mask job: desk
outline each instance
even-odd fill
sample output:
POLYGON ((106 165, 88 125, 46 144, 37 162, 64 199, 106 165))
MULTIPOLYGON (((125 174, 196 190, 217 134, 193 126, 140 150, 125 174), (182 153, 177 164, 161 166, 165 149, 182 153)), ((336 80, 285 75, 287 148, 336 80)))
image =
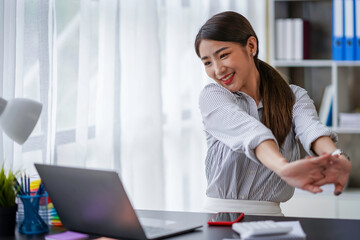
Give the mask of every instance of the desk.
MULTIPOLYGON (((243 221, 273 220, 278 221, 292 221, 299 220, 307 236, 307 240, 340 240, 344 239, 349 240, 354 239, 360 239, 360 220, 329 219, 313 218, 278 217, 260 216, 245 215, 243 221)), ((196 223, 203 224, 203 227, 196 231, 166 239, 187 240, 220 240, 224 238, 234 238, 239 237, 230 227, 208 226, 206 221, 213 215, 208 213, 179 212, 163 211, 137 210, 139 217, 158 217, 170 219, 172 220, 192 222, 196 223)), ((20 234, 16 231, 16 236, 8 239, 11 240, 44 239, 44 235, 29 236, 29 237, 20 234)), ((51 227, 51 232, 55 233, 64 230, 61 228, 51 227)))

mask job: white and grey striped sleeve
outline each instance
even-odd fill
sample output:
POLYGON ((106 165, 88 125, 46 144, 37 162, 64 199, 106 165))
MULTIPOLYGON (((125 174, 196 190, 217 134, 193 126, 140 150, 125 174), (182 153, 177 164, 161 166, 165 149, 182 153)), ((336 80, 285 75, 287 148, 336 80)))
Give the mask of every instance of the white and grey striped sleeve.
POLYGON ((241 101, 236 101, 234 94, 217 84, 208 84, 203 90, 200 95, 199 101, 199 105, 203 120, 205 131, 226 145, 234 151, 244 152, 248 158, 258 163, 260 163, 254 152, 255 148, 262 142, 266 140, 271 139, 278 143, 270 129, 269 129, 258 120, 245 111, 242 105, 241 101))
POLYGON ((335 143, 337 140, 337 135, 333 131, 323 124, 321 123, 312 99, 308 96, 307 91, 299 87, 294 85, 290 85, 295 95, 296 99, 293 109, 293 124, 295 127, 296 138, 299 139, 305 150, 309 155, 317 155, 311 149, 312 143, 318 138, 322 136, 329 136, 335 143))

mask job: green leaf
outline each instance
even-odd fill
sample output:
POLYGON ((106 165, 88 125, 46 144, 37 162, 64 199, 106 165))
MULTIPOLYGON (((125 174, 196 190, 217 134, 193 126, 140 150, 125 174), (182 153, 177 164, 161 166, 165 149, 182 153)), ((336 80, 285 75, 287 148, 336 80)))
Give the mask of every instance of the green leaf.
POLYGON ((16 193, 13 184, 15 177, 14 173, 11 171, 9 171, 7 176, 6 176, 4 168, 4 164, 1 169, 0 176, 0 207, 10 207, 14 205, 15 205, 16 193))

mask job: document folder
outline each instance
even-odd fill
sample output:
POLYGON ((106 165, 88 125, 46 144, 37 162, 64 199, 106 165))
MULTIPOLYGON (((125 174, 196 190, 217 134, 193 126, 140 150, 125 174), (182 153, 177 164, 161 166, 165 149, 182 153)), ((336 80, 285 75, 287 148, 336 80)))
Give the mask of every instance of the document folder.
POLYGON ((332 48, 332 54, 333 60, 344 60, 344 40, 345 42, 344 35, 344 4, 343 0, 333 0, 333 20, 332 27, 333 25, 332 48))
POLYGON ((277 59, 281 60, 285 59, 285 37, 285 19, 277 19, 276 22, 276 53, 277 59))
POLYGON ((310 29, 309 25, 309 21, 308 21, 304 19, 296 18, 292 20, 292 21, 294 32, 294 42, 293 46, 294 50, 294 60, 310 59, 310 35, 309 33, 310 29))
POLYGON ((294 59, 294 50, 293 46, 294 40, 294 31, 292 23, 292 19, 288 18, 286 19, 285 20, 285 58, 286 60, 290 60, 294 59))
POLYGON ((353 0, 344 0, 344 10, 345 30, 345 60, 355 60, 355 26, 354 28, 355 22, 355 9, 354 4, 355 6, 355 1, 353 0))
POLYGON ((356 35, 355 44, 355 58, 356 60, 360 60, 360 0, 354 0, 355 2, 355 37, 356 35))

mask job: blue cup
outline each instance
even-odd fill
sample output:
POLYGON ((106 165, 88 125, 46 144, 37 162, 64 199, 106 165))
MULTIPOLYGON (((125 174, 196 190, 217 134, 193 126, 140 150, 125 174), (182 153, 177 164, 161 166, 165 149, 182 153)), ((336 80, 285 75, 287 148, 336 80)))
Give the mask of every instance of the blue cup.
POLYGON ((18 195, 18 197, 21 201, 22 207, 20 203, 18 210, 18 231, 23 234, 27 234, 27 235, 44 233, 49 231, 48 222, 48 203, 47 199, 48 194, 46 192, 41 195, 34 194, 26 195, 18 195))

